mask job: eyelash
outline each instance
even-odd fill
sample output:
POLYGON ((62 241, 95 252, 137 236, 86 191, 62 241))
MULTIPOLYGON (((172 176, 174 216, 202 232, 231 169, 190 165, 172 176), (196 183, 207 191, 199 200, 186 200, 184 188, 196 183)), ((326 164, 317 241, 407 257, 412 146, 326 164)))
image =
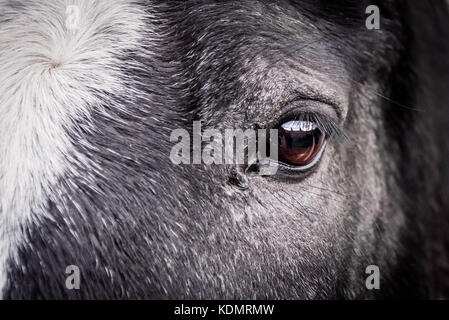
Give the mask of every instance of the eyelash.
POLYGON ((299 121, 306 121, 310 122, 315 123, 320 130, 326 135, 326 139, 333 138, 345 138, 346 136, 342 127, 337 121, 333 119, 329 116, 316 112, 299 112, 296 110, 287 113, 280 117, 280 118, 277 122, 273 123, 268 126, 269 129, 275 129, 280 128, 282 124, 292 120, 299 121))

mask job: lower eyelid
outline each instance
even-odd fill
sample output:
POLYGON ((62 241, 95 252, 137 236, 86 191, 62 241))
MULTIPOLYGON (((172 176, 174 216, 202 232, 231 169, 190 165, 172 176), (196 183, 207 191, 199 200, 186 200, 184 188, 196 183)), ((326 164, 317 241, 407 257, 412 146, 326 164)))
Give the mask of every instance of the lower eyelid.
POLYGON ((269 163, 265 162, 264 165, 269 166, 273 166, 273 163, 280 169, 275 176, 283 175, 287 178, 298 179, 298 176, 294 176, 299 174, 299 177, 312 173, 318 166, 326 148, 327 141, 325 140, 321 149, 312 162, 302 167, 296 167, 288 165, 283 163, 278 160, 276 161, 272 159, 266 159, 269 163))
POLYGON ((303 166, 299 166, 297 167, 285 164, 278 161, 279 165, 284 167, 288 170, 292 171, 301 172, 309 170, 315 166, 320 161, 326 147, 327 143, 327 141, 325 140, 320 150, 314 158, 309 164, 303 166))

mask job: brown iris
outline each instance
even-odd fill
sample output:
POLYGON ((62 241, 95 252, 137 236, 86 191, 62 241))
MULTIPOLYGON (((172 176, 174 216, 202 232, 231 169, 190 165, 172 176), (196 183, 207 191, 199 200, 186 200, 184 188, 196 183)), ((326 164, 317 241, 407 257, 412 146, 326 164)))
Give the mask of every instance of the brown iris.
POLYGON ((284 126, 284 124, 279 130, 278 136, 279 152, 279 157, 281 161, 287 164, 295 166, 305 166, 311 163, 319 153, 323 146, 325 136, 322 131, 311 122, 293 121, 284 126))

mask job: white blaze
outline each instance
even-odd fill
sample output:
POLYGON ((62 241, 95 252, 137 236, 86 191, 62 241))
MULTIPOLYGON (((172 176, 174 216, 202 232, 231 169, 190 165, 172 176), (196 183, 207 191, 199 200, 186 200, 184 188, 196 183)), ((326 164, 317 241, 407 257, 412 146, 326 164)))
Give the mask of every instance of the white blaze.
POLYGON ((64 172, 71 170, 66 159, 75 152, 69 138, 74 131, 74 122, 81 118, 88 118, 90 110, 108 99, 107 93, 119 93, 123 91, 121 63, 119 59, 124 50, 140 47, 144 13, 132 1, 122 0, 71 1, 67 0, 42 1, 38 0, 15 1, 13 6, 9 6, 10 1, 0 0, 0 288, 0 296, 6 281, 6 262, 8 258, 15 258, 15 250, 23 237, 19 228, 29 221, 32 213, 38 216, 44 214, 48 195, 55 191, 51 189, 64 172))

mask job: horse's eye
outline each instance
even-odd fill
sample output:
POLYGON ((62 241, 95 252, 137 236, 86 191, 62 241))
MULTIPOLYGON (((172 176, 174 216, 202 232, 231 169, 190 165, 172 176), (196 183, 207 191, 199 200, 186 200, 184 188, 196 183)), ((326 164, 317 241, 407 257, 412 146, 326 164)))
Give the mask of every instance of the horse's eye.
POLYGON ((293 167, 301 168, 302 167, 308 167, 316 162, 320 157, 325 145, 325 134, 319 129, 315 123, 307 121, 291 121, 284 123, 278 131, 278 148, 279 161, 293 167))

